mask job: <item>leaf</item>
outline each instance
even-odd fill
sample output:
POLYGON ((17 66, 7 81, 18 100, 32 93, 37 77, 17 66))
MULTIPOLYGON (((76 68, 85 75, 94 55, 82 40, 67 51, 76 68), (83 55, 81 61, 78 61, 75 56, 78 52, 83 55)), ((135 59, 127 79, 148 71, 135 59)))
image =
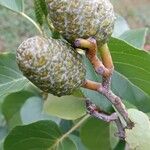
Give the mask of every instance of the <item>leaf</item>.
POLYGON ((3 141, 4 140, 0 141, 0 150, 3 150, 3 141))
POLYGON ((37 22, 41 25, 39 26, 42 26, 45 18, 44 19, 44 14, 42 10, 41 5, 39 0, 34 0, 34 9, 37 22))
POLYGON ((130 119, 134 122, 134 127, 131 129, 125 129, 126 137, 125 139, 129 146, 129 149, 143 150, 147 150, 150 145, 150 122, 148 116, 142 112, 138 110, 134 109, 129 109, 128 111, 130 119))
POLYGON ((26 86, 29 82, 21 73, 18 68, 17 64, 16 63, 15 55, 11 53, 2 53, 4 54, 0 54, 0 96, 2 99, 2 96, 8 95, 10 93, 20 91, 26 86))
POLYGON ((8 131, 6 121, 3 115, 0 113, 0 150, 2 150, 3 145, 3 141, 6 136, 8 133, 8 131))
POLYGON ((116 136, 115 135, 118 131, 117 132, 117 127, 115 123, 116 122, 111 122, 109 126, 110 137, 109 135, 110 139, 110 143, 111 149, 114 149, 117 145, 119 142, 119 138, 116 136))
POLYGON ((69 120, 67 120, 61 119, 60 123, 59 124, 60 128, 63 133, 65 133, 72 128, 73 125, 73 121, 69 120))
POLYGON ((51 120, 58 123, 60 122, 60 119, 55 117, 44 115, 46 114, 42 114, 43 108, 43 99, 40 97, 34 96, 29 98, 28 98, 23 105, 20 111, 21 119, 23 123, 23 124, 27 124, 35 122, 41 120, 51 120))
MULTIPOLYGON (((136 85, 131 82, 124 74, 120 74, 120 73, 116 71, 114 73, 112 79, 112 89, 114 92, 116 94, 121 97, 124 101, 125 104, 131 104, 135 106, 141 110, 145 112, 149 112, 150 110, 150 106, 149 108, 150 102, 150 96, 141 89, 136 85), (142 106, 144 105, 145 107, 142 106)), ((83 92, 86 97, 90 98, 93 102, 94 103, 102 109, 106 111, 107 112, 111 112, 112 110, 110 106, 112 105, 108 102, 107 102, 108 100, 96 92, 85 89, 82 89, 83 92)), ((86 78, 97 82, 101 82, 101 80, 98 75, 94 71, 92 66, 86 58, 84 58, 86 66, 87 71, 87 75, 86 78)), ((120 47, 122 47, 121 43, 119 48, 119 46, 116 48, 115 44, 111 44, 111 40, 110 43, 110 48, 112 52, 112 46, 114 50, 120 49, 120 47)), ((141 40, 143 40, 144 37, 143 36, 139 36, 142 37, 135 41, 138 41, 142 43, 141 40)), ((113 59, 116 55, 116 53, 114 53, 114 56, 113 59)), ((132 46, 127 45, 127 46, 132 47, 132 46)), ((122 59, 120 58, 119 58, 120 61, 122 59)), ((117 60, 118 58, 116 58, 116 62, 117 60)), ((133 60, 132 58, 129 60, 133 60)), ((138 50, 137 50, 138 52, 140 51, 138 50)), ((118 54, 120 52, 119 50, 118 54)), ((136 74, 136 73, 137 72, 133 73, 136 74)), ((127 57, 126 59, 128 59, 127 57)), ((122 52, 121 53, 122 55, 122 52)))
POLYGON ((15 127, 9 134, 6 138, 4 142, 4 149, 7 150, 27 150, 31 149, 42 150, 49 150, 54 148, 56 150, 64 150, 68 149, 73 150, 77 150, 75 144, 68 138, 67 137, 62 139, 60 138, 63 136, 57 124, 51 121, 38 121, 40 122, 33 123, 29 125, 15 127))
POLYGON ((20 116, 20 110, 23 105, 28 98, 34 95, 33 93, 25 91, 19 91, 21 92, 13 93, 11 94, 6 97, 2 105, 2 113, 4 114, 5 118, 8 123, 9 127, 11 128, 19 124, 22 124, 20 116))
POLYGON ((136 107, 141 110, 145 112, 149 112, 150 110, 150 96, 149 96, 135 85, 129 81, 126 77, 122 75, 118 72, 115 71, 112 77, 112 86, 111 86, 114 93, 122 98, 124 103, 125 104, 127 108, 136 108, 136 107), (143 106, 144 104, 144 108, 143 106))
POLYGON ((76 97, 72 96, 68 96, 58 97, 51 95, 49 95, 49 98, 47 100, 44 104, 44 113, 52 115, 59 117, 63 119, 72 120, 82 117, 86 113, 84 103, 83 98, 76 97))
MULTIPOLYGON (((90 90, 82 88, 82 91, 85 96, 86 97, 88 98, 95 104, 103 110, 107 112, 112 112, 113 110, 112 106, 111 108, 111 103, 109 102, 108 101, 106 98, 97 92, 90 90)), ((93 80, 91 81, 101 82, 101 80, 100 76, 97 75, 94 70, 93 67, 87 58, 84 57, 84 62, 86 70, 86 79, 93 80)))
POLYGON ((101 121, 97 119, 93 118, 91 118, 87 120, 81 127, 80 132, 80 136, 83 143, 88 149, 93 150, 99 150, 105 148, 105 150, 110 150, 109 133, 109 124, 101 121))
POLYGON ((135 85, 145 92, 145 94, 146 94, 150 95, 150 89, 149 91, 150 85, 150 66, 149 68, 150 62, 150 54, 144 51, 140 51, 140 50, 133 47, 129 45, 125 42, 121 40, 113 38, 112 38, 109 43, 109 45, 114 62, 115 68, 118 72, 122 74, 127 78, 135 85))
POLYGON ((0 0, 0 5, 1 5, 13 11, 18 12, 22 12, 23 10, 23 0, 0 0))
POLYGON ((24 104, 23 105, 20 111, 21 119, 24 125, 25 124, 31 123, 37 121, 42 117, 41 115, 43 104, 42 98, 41 97, 37 97, 36 96, 28 98, 24 104))
POLYGON ((125 150, 125 143, 126 145, 125 141, 119 140, 120 139, 116 136, 115 135, 118 131, 116 124, 113 122, 111 122, 109 126, 110 132, 110 141, 111 149, 114 150, 125 150))
MULTIPOLYGON (((113 74, 112 79, 112 89, 116 95, 120 96, 124 101, 124 103, 128 105, 129 103, 144 111, 145 112, 150 111, 150 106, 149 108, 150 102, 150 96, 149 96, 135 85, 128 80, 128 78, 127 78, 118 72, 115 71, 113 74), (142 106, 145 105, 145 107, 142 106)), ((112 112, 111 103, 105 98, 100 94, 94 91, 93 91, 86 89, 82 89, 83 92, 86 97, 87 97, 94 103, 103 110, 104 110, 107 112, 112 112)), ((89 61, 85 58, 84 58, 85 60, 87 73, 86 78, 92 80, 92 81, 101 82, 101 80, 99 76, 97 75, 93 69, 93 68, 89 61)))
POLYGON ((87 149, 83 144, 80 138, 81 137, 79 137, 75 135, 71 134, 70 136, 69 134, 70 139, 74 142, 78 150, 87 150, 87 149))
POLYGON ((48 14, 48 10, 47 5, 45 0, 39 0, 40 5, 45 16, 45 18, 48 14))
POLYGON ((130 44, 135 46, 135 47, 143 49, 144 47, 145 42, 146 38, 147 28, 143 28, 139 29, 129 30, 123 33, 119 38, 123 40, 124 40, 130 44))
POLYGON ((5 119, 4 116, 1 111, 1 103, 0 106, 0 150, 2 149, 1 146, 2 148, 2 144, 4 139, 8 133, 8 127, 5 119))
POLYGON ((126 142, 124 141, 119 141, 119 142, 115 148, 112 150, 125 150, 125 148, 126 142))
POLYGON ((112 36, 114 37, 118 37, 126 31, 128 31, 130 29, 128 25, 128 24, 124 18, 118 15, 115 17, 117 17, 115 22, 113 34, 112 36))

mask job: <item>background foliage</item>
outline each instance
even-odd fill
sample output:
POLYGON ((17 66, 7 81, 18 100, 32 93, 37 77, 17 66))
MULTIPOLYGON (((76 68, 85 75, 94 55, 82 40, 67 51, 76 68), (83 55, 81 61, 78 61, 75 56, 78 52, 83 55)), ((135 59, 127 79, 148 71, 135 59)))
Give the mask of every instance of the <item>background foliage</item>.
MULTIPOLYGON (((20 39, 21 34, 25 34, 25 38, 38 34, 37 30, 32 25, 26 15, 26 13, 35 20, 32 2, 30 9, 24 5, 24 2, 20 0, 0 0, 0 4, 3 11, 2 12, 8 11, 6 18, 13 13, 5 8, 7 8, 18 14, 19 21, 12 17, 10 21, 14 24, 25 27, 24 29, 18 30, 17 26, 13 26, 14 30, 13 35, 10 31, 11 25, 7 26, 5 32, 4 30, 0 31, 1 34, 9 37, 7 42, 8 50, 0 54, 0 149, 11 150, 26 150, 30 149, 43 150, 51 149, 66 150, 99 150, 105 148, 105 150, 111 150, 124 149, 125 143, 117 139, 114 135, 114 125, 105 123, 90 117, 86 113, 84 102, 84 97, 88 97, 98 106, 107 112, 112 112, 113 110, 110 103, 101 95, 89 90, 82 88, 71 96, 65 96, 60 98, 50 95, 45 102, 41 91, 25 78, 19 70, 15 60, 15 50, 19 44, 24 39, 20 39), (13 37, 17 37, 13 44, 14 50, 10 49, 9 44, 12 41, 13 37)), ((112 90, 123 99, 127 108, 136 108, 150 115, 150 67, 150 54, 143 50, 147 28, 134 29, 130 29, 126 21, 120 16, 118 16, 116 22, 113 36, 109 42, 109 46, 114 61, 115 69, 116 69, 112 79, 112 90)), ((100 82, 101 78, 97 76, 88 60, 84 58, 87 71, 87 78, 96 81, 100 82)), ((0 23, 4 26, 3 21, 0 23)))

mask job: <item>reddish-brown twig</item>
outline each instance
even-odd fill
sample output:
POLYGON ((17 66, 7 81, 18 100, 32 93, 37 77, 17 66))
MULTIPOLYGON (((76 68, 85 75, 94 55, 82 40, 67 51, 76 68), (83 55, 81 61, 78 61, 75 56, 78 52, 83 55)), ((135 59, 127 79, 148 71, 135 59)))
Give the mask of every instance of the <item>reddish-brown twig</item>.
POLYGON ((100 76, 101 74, 103 79, 102 84, 87 80, 86 80, 84 85, 83 83, 83 87, 86 88, 96 91, 102 94, 113 104, 116 109, 121 115, 124 119, 127 125, 127 128, 132 128, 133 126, 133 124, 131 120, 129 119, 127 111, 121 99, 112 92, 110 87, 111 83, 111 78, 114 68, 112 59, 107 44, 102 45, 104 46, 98 47, 95 39, 94 38, 90 38, 88 39, 77 39, 74 44, 75 46, 75 47, 79 48, 86 49, 86 55, 92 64, 96 72, 97 72, 100 76), (97 48, 100 50, 102 62, 97 56, 97 48))

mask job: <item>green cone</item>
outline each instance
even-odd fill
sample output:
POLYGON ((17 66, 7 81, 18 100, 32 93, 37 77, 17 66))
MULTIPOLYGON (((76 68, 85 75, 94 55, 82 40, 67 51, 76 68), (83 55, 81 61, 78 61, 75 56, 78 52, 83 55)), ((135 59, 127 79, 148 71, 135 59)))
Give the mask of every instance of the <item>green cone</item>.
POLYGON ((75 51, 68 43, 61 40, 52 39, 52 38, 47 39, 42 37, 36 36, 26 40, 21 44, 17 50, 17 52, 16 56, 18 65, 20 69, 27 78, 43 91, 49 93, 59 96, 66 95, 70 95, 74 90, 82 85, 84 81, 85 77, 85 69, 83 64, 82 63, 82 56, 75 51))
POLYGON ((49 18, 53 24, 54 27, 70 42, 72 42, 77 38, 88 38, 92 36, 94 36, 98 42, 102 45, 107 42, 112 33, 114 24, 115 17, 112 4, 111 4, 109 0, 47 0, 47 1, 49 8, 49 18))

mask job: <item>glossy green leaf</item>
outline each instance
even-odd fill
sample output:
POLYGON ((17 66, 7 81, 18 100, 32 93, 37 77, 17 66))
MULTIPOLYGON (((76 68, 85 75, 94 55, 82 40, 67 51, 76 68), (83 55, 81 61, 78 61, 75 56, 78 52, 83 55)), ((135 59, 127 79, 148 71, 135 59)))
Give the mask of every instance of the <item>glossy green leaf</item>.
POLYGON ((15 55, 10 53, 2 53, 4 54, 0 54, 0 98, 1 98, 6 95, 13 92, 21 91, 29 82, 22 74, 19 70, 17 65, 16 62, 15 55))
POLYGON ((13 11, 20 12, 24 11, 23 10, 23 0, 0 0, 0 5, 1 5, 13 11))
POLYGON ((86 113, 85 106, 83 98, 76 97, 72 96, 68 96, 58 97, 51 95, 49 95, 49 97, 45 103, 44 104, 44 112, 47 114, 53 115, 59 117, 63 119, 72 120, 82 117, 86 113))
POLYGON ((43 102, 44 102, 42 98, 40 97, 34 96, 29 98, 28 98, 23 105, 20 111, 21 121, 22 119, 23 124, 27 124, 32 123, 36 121, 43 120, 51 120, 58 123, 60 122, 60 119, 55 117, 49 116, 42 113, 43 109, 43 102))
POLYGON ((119 38, 123 40, 124 40, 130 44, 135 46, 135 47, 143 49, 144 47, 145 42, 146 38, 147 28, 143 28, 139 29, 129 30, 123 33, 119 38))
POLYGON ((109 45, 114 62, 115 68, 116 70, 122 74, 127 78, 135 85, 145 92, 146 94, 150 95, 150 66, 149 68, 150 62, 150 55, 148 52, 142 51, 133 47, 129 45, 125 42, 121 40, 113 38, 112 38, 109 43, 109 45))
POLYGON ((4 144, 4 149, 7 150, 30 150, 28 149, 44 150, 52 149, 59 150, 68 150, 66 149, 73 150, 77 150, 75 144, 68 138, 62 138, 63 135, 62 134, 57 124, 51 121, 40 121, 29 125, 23 126, 19 126, 14 128, 9 134, 6 138, 4 144))
POLYGON ((22 123, 20 116, 20 112, 21 108, 25 102, 28 98, 34 95, 33 93, 25 91, 19 91, 21 92, 13 93, 9 95, 5 98, 3 103, 2 106, 2 113, 3 113, 5 117, 7 122, 8 122, 9 127, 11 128, 19 124, 23 124, 22 123))
POLYGON ((116 19, 114 27, 113 35, 111 36, 116 37, 118 37, 125 32, 129 30, 130 30, 130 29, 126 20, 122 17, 118 15, 116 15, 116 19))
POLYGON ((87 120, 81 127, 80 132, 80 136, 83 143, 89 150, 98 150, 106 148, 104 149, 106 150, 110 150, 109 132, 109 124, 101 121, 97 119, 93 118, 91 118, 87 120))

